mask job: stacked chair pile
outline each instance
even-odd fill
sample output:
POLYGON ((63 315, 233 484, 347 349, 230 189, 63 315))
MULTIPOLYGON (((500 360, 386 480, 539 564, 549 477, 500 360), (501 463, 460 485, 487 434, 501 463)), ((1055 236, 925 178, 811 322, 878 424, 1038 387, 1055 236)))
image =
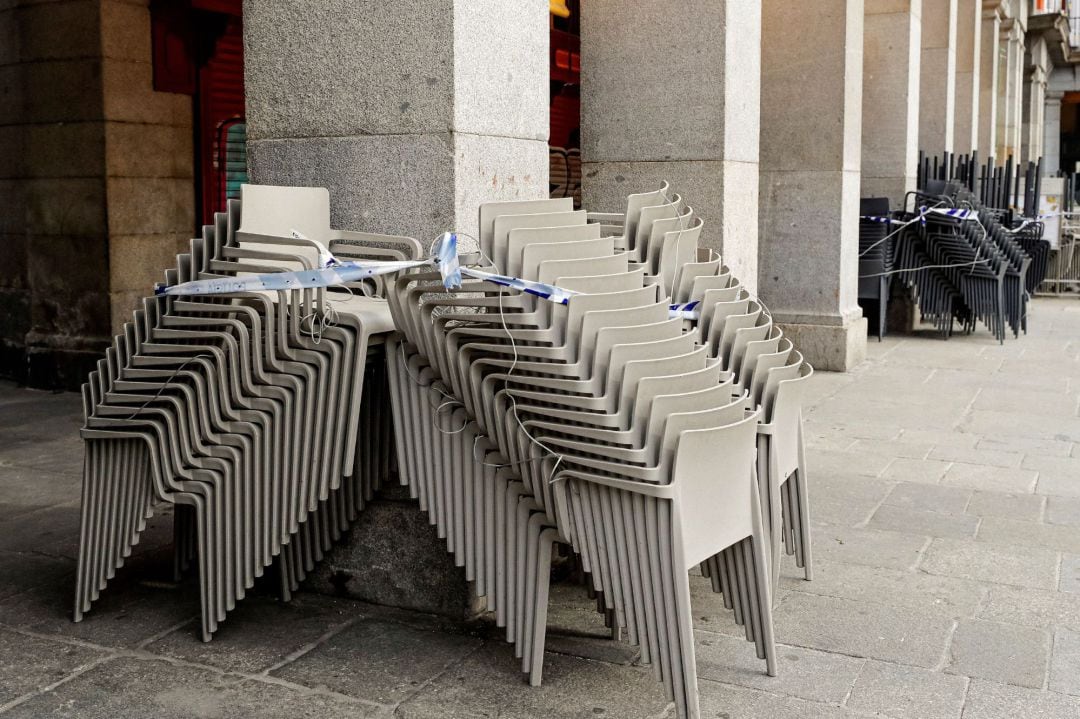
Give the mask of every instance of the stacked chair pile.
POLYGON ((894 226, 891 221, 888 198, 862 198, 860 205, 859 246, 859 274, 858 299, 876 302, 878 339, 883 340, 886 328, 887 302, 890 294, 895 237, 894 226))
MULTIPOLYGON (((386 302, 342 291, 308 290, 291 292, 251 292, 217 296, 148 298, 119 335, 84 387, 85 451, 81 532, 74 617, 78 622, 128 555, 159 503, 175 505, 177 570, 197 561, 205 641, 269 565, 277 563, 285 599, 333 542, 345 531, 388 473, 391 456, 384 363, 369 360, 393 325, 386 302)), ((377 257, 405 259, 419 257, 420 245, 407 238, 330 231, 328 193, 323 189, 244 186, 242 205, 233 201, 165 274, 168 283, 321 267, 319 247, 309 240, 290 238, 291 231, 377 257)))
POLYGON ((1032 289, 1040 283, 1047 268, 1046 256, 1048 249, 1041 246, 1042 224, 1037 222, 1013 223, 1005 213, 981 206, 972 194, 951 185, 943 194, 927 195, 911 192, 909 199, 917 210, 897 214, 898 221, 911 223, 897 235, 894 271, 907 287, 914 288, 923 318, 933 322, 947 339, 951 334, 956 320, 966 332, 974 331, 976 322, 982 322, 1001 343, 1010 329, 1015 338, 1026 329, 1027 306, 1032 289), (921 208, 956 210, 952 215, 941 212, 924 213, 921 208), (1031 253, 1024 248, 1025 241, 1033 247, 1031 253))
POLYGON ((554 545, 564 545, 576 555, 614 631, 638 646, 682 716, 699 716, 688 573, 699 564, 773 674, 775 669, 771 607, 783 547, 810 576, 810 551, 801 427, 801 391, 812 371, 757 300, 731 275, 715 252, 697 246, 704 222, 665 186, 659 191, 629 196, 624 214, 589 216, 566 199, 489 203, 480 208, 479 254, 487 270, 541 283, 550 290, 571 292, 565 304, 469 279, 449 294, 436 272, 400 275, 386 293, 401 336, 388 340, 387 353, 400 474, 492 611, 534 686, 541 682, 550 564, 554 545))
POLYGON ((802 394, 812 369, 716 253, 698 244, 705 223, 668 186, 628 197, 624 213, 595 215, 573 210, 573 198, 484 204, 480 209, 478 251, 461 263, 534 283, 525 292, 467 275, 461 287, 447 290, 441 273, 418 268, 339 288, 229 291, 231 278, 323 268, 327 251, 342 259, 418 259, 423 251, 414 239, 330 230, 326 190, 248 186, 165 275, 168 286, 198 279, 220 281, 219 295, 164 295, 144 301, 84 387, 86 456, 75 618, 80 619, 137 542, 146 520, 162 502, 175 505, 177 570, 197 564, 205 641, 270 564, 277 564, 284 600, 349 526, 389 473, 391 462, 514 646, 532 685, 541 682, 550 572, 554 547, 575 556, 614 634, 638 645, 682 717, 699 717, 688 571, 699 566, 774 675, 776 665, 771 609, 784 552, 811 578, 811 554, 801 415, 802 394))

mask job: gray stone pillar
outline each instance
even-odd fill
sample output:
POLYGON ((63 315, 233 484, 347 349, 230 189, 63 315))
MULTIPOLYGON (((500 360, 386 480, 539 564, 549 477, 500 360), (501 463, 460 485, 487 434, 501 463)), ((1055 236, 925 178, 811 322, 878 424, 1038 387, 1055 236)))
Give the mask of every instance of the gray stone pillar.
POLYGON ((919 117, 919 139, 921 150, 932 155, 940 155, 943 151, 953 152, 956 91, 956 76, 957 0, 933 0, 923 5, 921 42, 922 48, 919 117))
POLYGON ((979 0, 958 0, 957 11, 956 56, 956 97, 953 148, 957 154, 970 154, 978 148, 978 133, 981 39, 981 4, 979 0))
POLYGON ((1044 148, 1043 152, 1044 162, 1044 176, 1052 176, 1060 171, 1060 158, 1061 108, 1063 92, 1048 92, 1045 103, 1044 116, 1044 148))
POLYGON ((866 357, 866 323, 857 304, 858 244, 862 108, 863 0, 818 0, 814 3, 764 0, 762 30, 761 188, 759 292, 778 322, 815 368, 846 371, 866 357))
POLYGON ((1023 98, 1023 114, 1021 156, 1021 162, 1035 162, 1043 155, 1044 135, 1044 114, 1047 80, 1047 68, 1049 64, 1048 48, 1044 38, 1040 36, 1033 40, 1027 56, 1029 61, 1026 72, 1023 98))
POLYGON ((1019 161, 1020 148, 1024 52, 1022 26, 1017 18, 1011 17, 1004 20, 1001 27, 1001 43, 1006 47, 1000 70, 1005 72, 1004 81, 1000 87, 999 106, 998 111, 996 156, 1005 162, 1010 157, 1019 161))
POLYGON ((982 14, 980 58, 978 147, 983 160, 997 152, 998 79, 1001 17, 1001 0, 982 0, 982 14))
POLYGON ((581 130, 583 198, 585 207, 596 211, 623 211, 627 194, 653 189, 667 179, 704 220, 703 243, 720 251, 736 277, 752 288, 757 278, 758 146, 761 28, 760 3, 729 0, 661 5, 633 0, 610 0, 581 3, 581 130))
MULTIPOLYGON (((325 186, 330 190, 332 222, 336 228, 411 235, 426 243, 450 228, 476 235, 479 203, 490 200, 542 198, 548 196, 549 8, 543 0, 509 3, 498 0, 385 0, 379 3, 325 2, 321 0, 247 0, 244 5, 245 67, 250 175, 258 183, 325 186)), ((398 495, 375 500, 313 578, 313 588, 408 608, 466 618, 475 610, 471 590, 417 504, 398 495)))
POLYGON ((897 208, 902 204, 905 193, 915 188, 919 146, 919 101, 922 0, 865 0, 864 30, 861 189, 862 197, 888 197, 897 208))
POLYGON ((335 228, 404 234, 426 241, 451 228, 476 234, 478 204, 490 200, 542 198, 548 195, 548 5, 541 0, 505 4, 499 0, 385 0, 379 3, 329 3, 318 0, 245 0, 244 11, 246 103, 250 174, 255 183, 328 186, 335 228))

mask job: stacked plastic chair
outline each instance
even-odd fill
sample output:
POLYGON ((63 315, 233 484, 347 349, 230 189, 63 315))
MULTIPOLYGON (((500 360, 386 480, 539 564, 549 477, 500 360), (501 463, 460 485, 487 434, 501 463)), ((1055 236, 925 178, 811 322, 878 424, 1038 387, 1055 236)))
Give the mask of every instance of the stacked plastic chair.
POLYGON ((507 634, 532 684, 540 684, 552 547, 563 544, 576 555, 614 631, 638 646, 682 716, 699 717, 687 571, 699 564, 775 674, 771 603, 783 547, 810 573, 810 550, 801 428, 801 390, 812 371, 756 299, 740 286, 715 253, 697 245, 704 222, 667 187, 629 197, 625 214, 575 213, 569 199, 490 203, 480 208, 477 261, 487 270, 539 283, 525 293, 470 279, 449 293, 436 272, 401 275, 386 292, 401 336, 388 340, 387 353, 400 475, 507 634), (533 295, 566 296, 565 305, 533 295))
MULTIPOLYGON (((136 543, 147 519, 162 502, 175 505, 177 570, 197 562, 202 609, 202 635, 205 641, 268 566, 277 562, 284 599, 346 529, 386 476, 391 455, 382 363, 369 360, 393 325, 386 302, 347 291, 306 290, 293 292, 247 292, 218 296, 162 296, 145 300, 84 386, 86 460, 84 464, 82 519, 74 618, 80 620, 136 543)), ((165 275, 168 286, 194 279, 228 279, 244 275, 319 267, 323 245, 334 240, 370 246, 369 252, 402 259, 419 257, 420 245, 407 238, 335 232, 329 228, 329 201, 325 189, 244 186, 242 206, 234 201, 165 275), (291 236, 294 230, 319 242, 291 236)))

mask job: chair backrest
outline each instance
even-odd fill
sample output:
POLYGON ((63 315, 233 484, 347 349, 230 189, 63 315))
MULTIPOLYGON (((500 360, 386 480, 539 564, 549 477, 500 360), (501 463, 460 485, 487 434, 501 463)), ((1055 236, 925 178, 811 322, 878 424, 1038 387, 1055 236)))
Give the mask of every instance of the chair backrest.
POLYGON ((770 448, 774 453, 777 469, 781 480, 788 477, 799 468, 800 462, 802 421, 802 406, 808 379, 813 375, 812 366, 804 362, 799 366, 797 376, 779 381, 771 408, 766 408, 771 416, 769 420, 773 427, 773 432, 770 438, 770 448))
POLYGON ((331 238, 329 193, 326 188, 314 187, 298 187, 243 184, 241 190, 242 215, 239 230, 250 234, 289 237, 294 229, 312 240, 327 244, 331 238))
POLYGON ((636 236, 637 229, 641 208, 668 201, 670 185, 664 180, 659 190, 649 192, 632 194, 628 195, 623 230, 626 242, 631 244, 636 236))
POLYGON ((784 366, 793 351, 792 342, 785 337, 780 339, 777 352, 760 354, 756 359, 749 388, 750 400, 756 405, 761 405, 769 372, 772 368, 784 366))
POLYGON ((689 294, 689 301, 703 301, 707 293, 711 290, 727 289, 740 286, 732 277, 730 272, 723 271, 721 267, 721 271, 714 275, 704 275, 694 278, 689 294))
POLYGON ((504 215, 494 218, 492 237, 490 248, 482 248, 496 265, 500 273, 506 273, 508 265, 508 249, 510 231, 517 228, 557 228, 561 227, 585 225, 587 220, 587 213, 583 211, 570 212, 504 215))
POLYGON ((711 428, 686 430, 679 437, 672 470, 672 481, 675 491, 672 523, 677 544, 675 556, 682 559, 682 570, 687 570, 753 533, 753 517, 756 510, 753 500, 755 486, 752 473, 756 452, 756 426, 759 415, 755 413, 735 423, 711 428))
POLYGON ((691 301, 690 295, 695 279, 702 276, 713 276, 720 274, 721 260, 718 256, 711 259, 687 264, 677 269, 674 284, 674 290, 672 297, 672 302, 686 302, 691 301))
POLYGON ((511 262, 512 267, 516 265, 515 270, 508 274, 530 280, 538 279, 538 265, 546 260, 571 259, 580 260, 614 254, 613 238, 608 237, 569 242, 558 242, 554 243, 540 242, 527 245, 520 254, 517 263, 511 262))
POLYGON ((657 220, 676 218, 682 215, 682 198, 677 194, 673 194, 670 198, 657 201, 657 203, 642 207, 639 213, 637 226, 631 249, 638 261, 645 261, 652 231, 653 223, 657 220))
POLYGON ((557 285, 559 278, 583 275, 583 270, 587 270, 589 274, 614 274, 627 272, 627 258, 626 253, 616 254, 578 259, 562 259, 546 260, 541 263, 537 274, 539 281, 557 285))
MULTIPOLYGON (((506 268, 499 268, 511 276, 525 277, 522 273, 522 264, 523 252, 533 244, 571 243, 601 238, 600 225, 592 224, 561 227, 520 227, 510 230, 508 234, 507 247, 508 259, 506 268)), ((613 238, 610 246, 615 247, 613 238)))
POLYGON ((767 422, 771 421, 776 395, 782 382, 798 377, 803 360, 801 353, 793 349, 785 365, 771 368, 767 371, 761 402, 764 411, 763 420, 767 422))
MULTIPOLYGON (((658 262, 655 270, 660 276, 665 291, 670 297, 674 292, 675 277, 679 268, 694 261, 697 253, 697 248, 704 222, 699 217, 695 217, 690 220, 689 226, 681 230, 677 227, 664 233, 662 237, 658 262)), ((659 221, 654 224, 654 229, 663 221, 659 221)))
POLYGON ((502 215, 549 213, 560 213, 573 211, 573 197, 559 198, 487 202, 480 205, 479 210, 479 240, 482 251, 491 257, 495 218, 502 215))

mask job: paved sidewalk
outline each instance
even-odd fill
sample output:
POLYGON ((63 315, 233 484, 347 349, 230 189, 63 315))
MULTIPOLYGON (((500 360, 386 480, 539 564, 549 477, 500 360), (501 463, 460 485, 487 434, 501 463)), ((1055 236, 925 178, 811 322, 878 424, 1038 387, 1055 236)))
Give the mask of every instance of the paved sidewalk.
MULTIPOLYGON (((998 345, 984 333, 942 341, 931 335, 871 341, 870 360, 849 375, 820 373, 812 384, 807 426, 816 561, 814 582, 805 582, 787 565, 776 620, 781 676, 770 680, 719 601, 698 577, 694 597, 703 716, 728 719, 886 716, 896 719, 1080 717, 1080 301, 1039 299, 1031 309, 1030 335, 998 345)), ((268 591, 243 602, 208 645, 196 638, 194 587, 169 583, 171 523, 167 514, 156 518, 129 562, 82 624, 69 622, 78 525, 81 409, 78 395, 31 392, 0 383, 0 717, 366 717, 639 718, 674 716, 648 669, 634 665, 633 649, 604 638, 603 624, 582 591, 564 585, 555 592, 543 688, 525 686, 511 651, 488 625, 456 626, 446 620, 304 593, 285 606, 268 591)))

